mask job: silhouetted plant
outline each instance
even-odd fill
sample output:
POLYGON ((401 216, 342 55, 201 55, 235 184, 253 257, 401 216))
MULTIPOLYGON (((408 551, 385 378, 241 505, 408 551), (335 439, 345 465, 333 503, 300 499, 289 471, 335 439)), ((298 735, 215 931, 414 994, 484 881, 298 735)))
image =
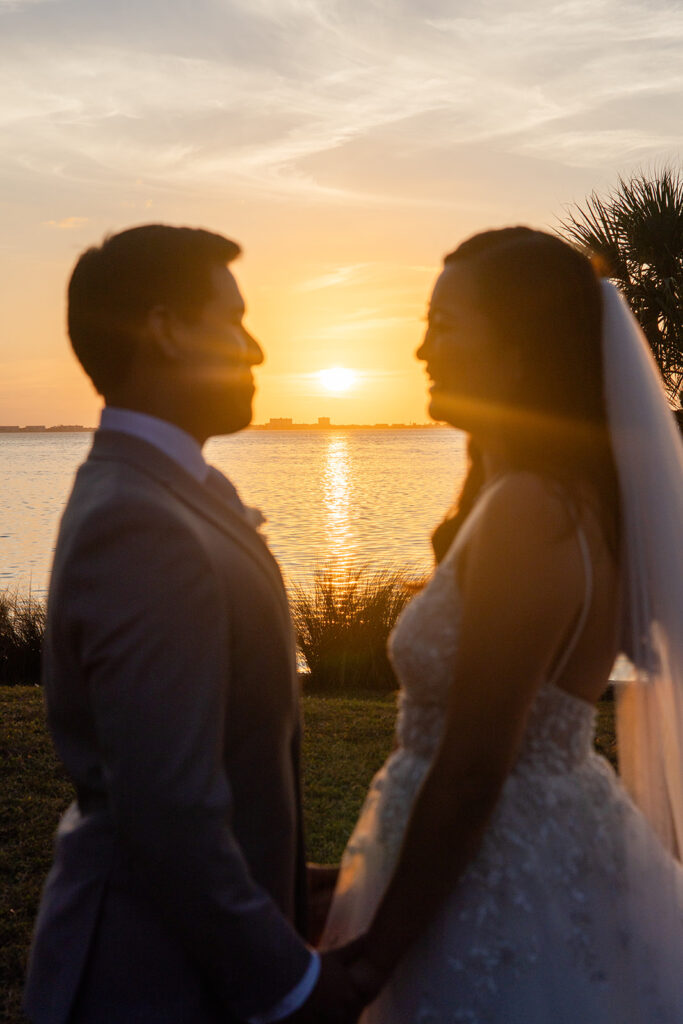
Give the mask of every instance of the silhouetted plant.
POLYGON ((683 380, 683 173, 667 166, 651 178, 642 173, 629 179, 619 178, 618 186, 604 197, 592 192, 583 205, 577 204, 569 208, 567 219, 561 222, 561 233, 570 241, 599 258, 608 276, 619 285, 644 331, 661 371, 670 397, 677 393, 683 380))
POLYGON ((340 579, 333 571, 320 571, 315 574, 312 590, 295 587, 292 594, 292 612, 298 644, 310 671, 306 684, 307 689, 343 692, 363 690, 393 690, 397 685, 386 651, 388 636, 400 612, 419 584, 408 572, 397 570, 351 571, 340 579))
POLYGON ((2 591, 0 595, 0 684, 38 684, 40 680, 42 644, 45 626, 45 608, 42 602, 30 596, 20 596, 10 591, 2 591))

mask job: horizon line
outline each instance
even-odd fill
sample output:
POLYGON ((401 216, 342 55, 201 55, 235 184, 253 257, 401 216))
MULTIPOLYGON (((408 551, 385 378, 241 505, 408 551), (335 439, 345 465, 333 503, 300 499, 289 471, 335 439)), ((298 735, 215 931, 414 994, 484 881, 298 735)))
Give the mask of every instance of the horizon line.
MULTIPOLYGON (((398 429, 434 427, 443 426, 443 423, 435 421, 388 423, 390 422, 356 423, 313 422, 312 423, 296 422, 289 418, 272 418, 266 423, 251 423, 241 429, 272 430, 291 430, 310 429, 315 430, 338 429, 398 429)), ((0 425, 0 434, 34 433, 38 434, 64 432, 95 432, 98 428, 94 426, 86 426, 78 424, 61 424, 47 426, 43 424, 32 424, 22 426, 14 424, 10 425, 0 425)))

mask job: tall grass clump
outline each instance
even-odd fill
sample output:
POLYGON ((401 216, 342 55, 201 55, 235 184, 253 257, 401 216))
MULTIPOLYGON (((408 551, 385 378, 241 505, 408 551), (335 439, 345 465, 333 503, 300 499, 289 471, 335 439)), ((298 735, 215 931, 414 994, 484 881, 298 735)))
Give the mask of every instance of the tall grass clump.
POLYGON ((45 626, 45 607, 43 602, 31 596, 21 596, 11 590, 0 591, 0 684, 8 685, 27 684, 36 684, 40 683, 42 645, 45 626))
POLYGON ((298 644, 310 671, 305 687, 311 690, 346 693, 363 690, 386 691, 395 689, 397 685, 386 651, 388 636, 399 614, 420 583, 408 573, 400 570, 369 571, 362 569, 349 572, 340 578, 334 571, 324 570, 315 573, 312 589, 294 587, 291 604, 298 644))

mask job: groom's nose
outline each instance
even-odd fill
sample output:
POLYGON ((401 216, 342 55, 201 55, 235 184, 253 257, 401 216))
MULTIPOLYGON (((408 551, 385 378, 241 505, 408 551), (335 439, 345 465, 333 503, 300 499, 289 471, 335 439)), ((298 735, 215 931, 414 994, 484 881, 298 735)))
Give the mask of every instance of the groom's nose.
POLYGON ((258 341, 244 328, 242 328, 246 344, 245 361, 250 365, 258 365, 264 362, 265 355, 258 341))
POLYGON ((243 325, 232 325, 231 331, 233 339, 228 352, 228 358, 238 364, 250 366, 261 364, 265 357, 259 342, 249 333, 243 325))
POLYGON ((264 358, 263 350, 254 336, 247 331, 244 332, 247 337, 247 357, 252 367, 257 367, 264 358))

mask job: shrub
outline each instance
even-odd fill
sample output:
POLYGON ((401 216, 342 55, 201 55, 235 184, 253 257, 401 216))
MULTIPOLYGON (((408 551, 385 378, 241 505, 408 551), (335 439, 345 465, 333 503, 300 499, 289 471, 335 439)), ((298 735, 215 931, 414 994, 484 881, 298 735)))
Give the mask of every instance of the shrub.
POLYGON ((395 570, 370 571, 362 569, 349 572, 341 578, 330 570, 316 572, 312 590, 295 587, 292 596, 292 612, 298 644, 310 671, 306 684, 307 689, 343 692, 366 690, 385 691, 395 689, 397 685, 386 651, 388 636, 401 610, 421 583, 405 571, 395 570))
POLYGON ((8 590, 0 592, 0 683, 8 685, 25 684, 38 684, 40 680, 41 653, 45 624, 45 608, 44 603, 30 596, 20 596, 8 590))

